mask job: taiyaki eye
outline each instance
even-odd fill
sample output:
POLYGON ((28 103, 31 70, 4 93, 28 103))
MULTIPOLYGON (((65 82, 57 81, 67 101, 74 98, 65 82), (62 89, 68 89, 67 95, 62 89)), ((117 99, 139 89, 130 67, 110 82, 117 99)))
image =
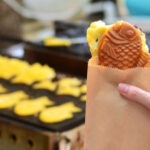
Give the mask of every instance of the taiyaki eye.
POLYGON ((133 30, 129 30, 126 32, 127 36, 131 37, 134 36, 134 31, 133 30))

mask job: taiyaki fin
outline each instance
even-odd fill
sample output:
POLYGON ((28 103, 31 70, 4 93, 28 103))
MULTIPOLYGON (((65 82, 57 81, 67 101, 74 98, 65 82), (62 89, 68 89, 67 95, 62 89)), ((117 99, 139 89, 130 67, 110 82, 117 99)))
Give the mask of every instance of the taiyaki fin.
POLYGON ((147 63, 146 63, 144 67, 150 67, 150 58, 147 63))
MULTIPOLYGON (((142 51, 142 54, 140 56, 137 63, 137 67, 144 67, 149 64, 148 63, 150 63, 149 60, 150 59, 150 54, 146 52, 142 51)), ((149 65, 150 65, 150 64, 149 65)))
POLYGON ((119 44, 128 44, 129 42, 127 40, 123 39, 120 38, 120 40, 118 35, 112 35, 115 37, 112 37, 112 36, 108 34, 107 37, 112 43, 116 45, 119 44))
POLYGON ((117 57, 117 55, 113 47, 113 45, 112 47, 110 43, 106 43, 108 44, 105 44, 103 48, 103 52, 105 53, 112 58, 116 59, 117 57))

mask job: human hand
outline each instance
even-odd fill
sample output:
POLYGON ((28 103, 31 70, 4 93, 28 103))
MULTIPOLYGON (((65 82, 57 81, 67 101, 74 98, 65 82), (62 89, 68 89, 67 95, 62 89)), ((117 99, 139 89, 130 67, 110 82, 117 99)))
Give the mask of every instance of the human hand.
POLYGON ((118 89, 121 95, 125 96, 127 99, 137 102, 143 105, 149 109, 150 109, 150 93, 143 90, 137 87, 122 83, 121 83, 118 85, 118 89))

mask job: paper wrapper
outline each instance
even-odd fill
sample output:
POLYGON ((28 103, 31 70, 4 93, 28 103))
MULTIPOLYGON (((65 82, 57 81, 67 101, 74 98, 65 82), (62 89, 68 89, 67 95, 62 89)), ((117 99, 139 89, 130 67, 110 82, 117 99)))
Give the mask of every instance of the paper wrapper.
POLYGON ((97 57, 90 59, 88 66, 88 80, 86 112, 85 137, 85 141, 84 150, 150 150, 150 111, 143 106, 135 102, 128 100, 124 97, 119 94, 117 87, 120 82, 131 84, 150 92, 150 68, 136 68, 132 69, 122 70, 99 66, 97 62, 97 57))

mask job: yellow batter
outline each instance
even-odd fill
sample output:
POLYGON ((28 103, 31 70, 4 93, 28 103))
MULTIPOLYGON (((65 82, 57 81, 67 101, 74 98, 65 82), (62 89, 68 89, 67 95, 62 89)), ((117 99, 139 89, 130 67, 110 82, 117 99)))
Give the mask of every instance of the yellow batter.
POLYGON ((58 95, 67 95, 75 97, 79 97, 81 93, 80 88, 78 87, 59 87, 56 93, 58 95))
POLYGON ((53 79, 56 75, 55 70, 52 68, 46 65, 42 66, 42 65, 38 63, 32 64, 34 65, 30 65, 26 62, 18 59, 3 57, 5 56, 0 56, 0 78, 6 79, 10 79, 12 77, 17 76, 11 81, 14 83, 24 83, 29 85, 36 81, 40 81, 49 79, 49 80, 53 79))
POLYGON ((81 91, 81 93, 86 93, 87 91, 87 85, 85 84, 83 85, 82 85, 80 89, 81 91))
POLYGON ((70 46, 71 44, 71 42, 70 41, 66 39, 62 39, 53 37, 47 37, 49 38, 45 38, 44 41, 44 45, 49 46, 70 46))
POLYGON ((6 79, 10 79, 10 78, 19 74, 23 72, 29 68, 29 64, 27 62, 15 59, 11 59, 6 57, 0 56, 0 78, 6 79))
POLYGON ((84 96, 81 96, 81 101, 86 101, 86 95, 82 95, 84 96))
POLYGON ((71 78, 67 77, 68 78, 64 78, 60 80, 59 81, 58 83, 59 87, 73 87, 81 85, 81 81, 79 79, 75 78, 71 78))
POLYGON ((23 116, 27 116, 36 114, 41 111, 47 106, 49 105, 53 105, 55 103, 48 98, 49 97, 44 96, 42 97, 36 98, 34 99, 24 100, 20 102, 15 106, 14 111, 17 115, 23 116))
POLYGON ((22 91, 17 91, 12 93, 6 94, 1 94, 0 97, 0 109, 12 107, 13 106, 23 99, 28 98, 28 95, 22 91))
POLYGON ((46 65, 43 66, 38 63, 34 63, 36 64, 31 65, 29 69, 24 72, 20 74, 11 81, 14 83, 23 83, 29 85, 36 81, 48 80, 49 78, 49 80, 54 78, 56 75, 56 74, 53 68, 51 68, 46 65))
POLYGON ((52 91, 54 91, 56 89, 57 83, 55 82, 53 82, 49 80, 44 80, 46 81, 42 81, 38 83, 33 86, 34 89, 46 89, 52 91))
POLYGON ((58 88, 56 94, 61 95, 68 95, 72 96, 77 97, 81 94, 81 91, 79 86, 80 86, 82 82, 78 79, 76 78, 64 78, 59 81, 58 82, 58 88))
POLYGON ((61 122, 65 120, 73 118, 73 113, 77 112, 81 112, 83 110, 75 106, 72 102, 68 102, 68 103, 53 107, 49 108, 46 109, 41 112, 39 117, 42 122, 49 123, 56 123, 61 122))
POLYGON ((8 89, 4 88, 3 85, 0 84, 0 93, 3 93, 8 92, 8 89))

